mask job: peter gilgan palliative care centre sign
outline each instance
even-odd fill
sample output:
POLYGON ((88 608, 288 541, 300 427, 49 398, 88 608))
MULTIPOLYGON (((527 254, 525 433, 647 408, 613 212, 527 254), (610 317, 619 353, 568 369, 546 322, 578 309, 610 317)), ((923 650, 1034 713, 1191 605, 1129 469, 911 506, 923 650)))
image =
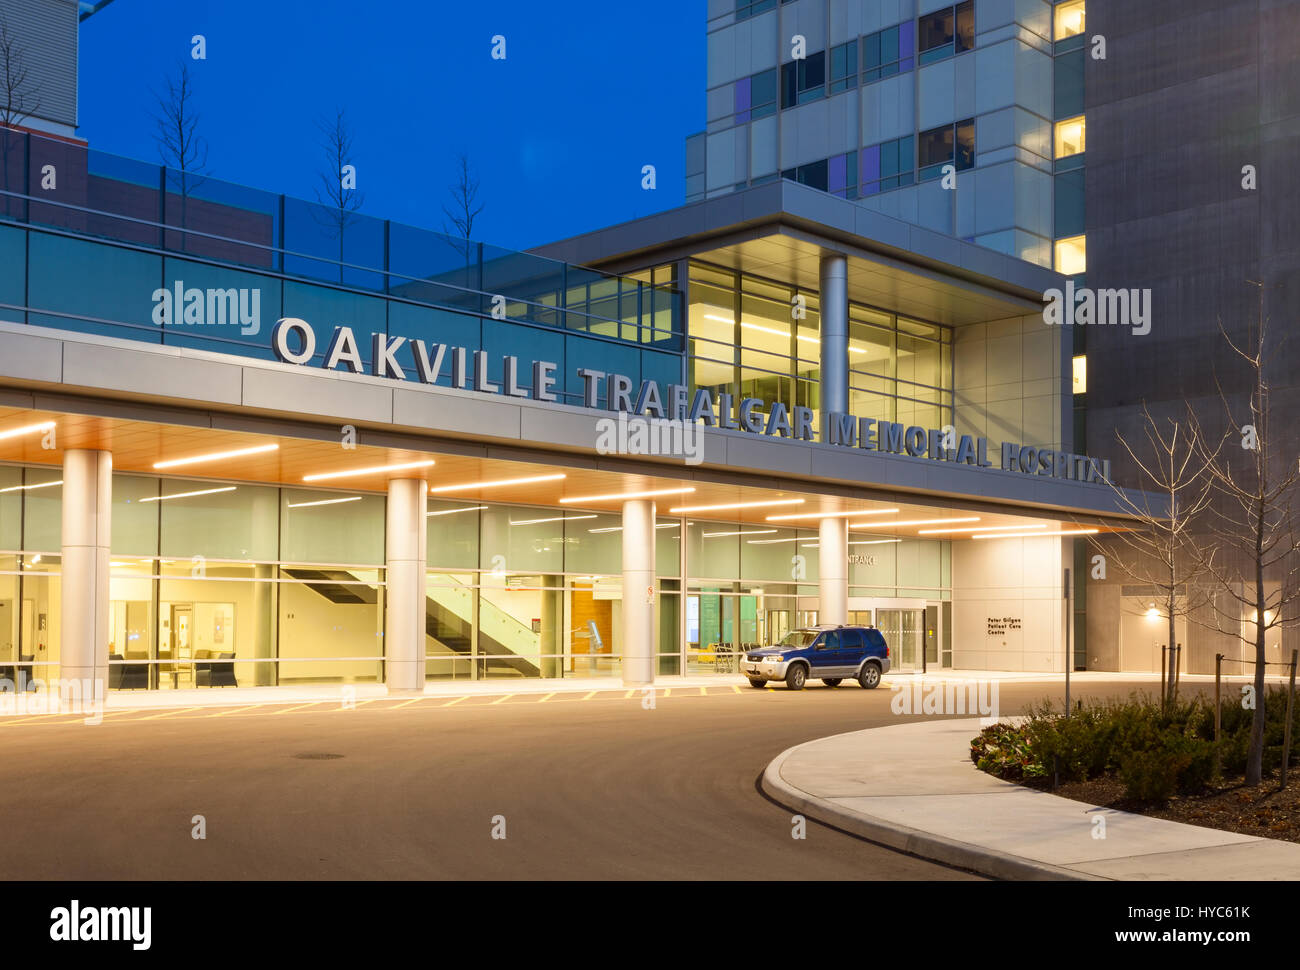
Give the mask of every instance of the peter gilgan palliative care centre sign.
MULTIPOLYGON (((664 390, 656 380, 635 381, 625 375, 590 368, 577 368, 585 408, 598 409, 603 389, 607 410, 663 422, 710 427, 809 441, 817 440, 811 408, 744 397, 737 403, 731 394, 709 391, 670 383, 664 390)), ((557 403, 557 363, 536 360, 523 363, 516 356, 504 355, 493 361, 489 352, 374 332, 370 339, 372 376, 434 384, 444 378, 452 388, 557 403), (498 360, 502 377, 499 383, 487 379, 498 360)), ((827 417, 823 443, 993 469, 986 437, 958 435, 953 427, 934 429, 832 412, 827 417)), ((1071 453, 1003 441, 998 466, 1002 471, 1096 483, 1109 482, 1109 462, 1071 453)), ((300 318, 282 318, 272 330, 272 349, 278 361, 305 366, 316 356, 317 338, 312 326, 300 318)), ((338 325, 334 330, 321 362, 323 369, 365 373, 365 364, 352 328, 338 325)))

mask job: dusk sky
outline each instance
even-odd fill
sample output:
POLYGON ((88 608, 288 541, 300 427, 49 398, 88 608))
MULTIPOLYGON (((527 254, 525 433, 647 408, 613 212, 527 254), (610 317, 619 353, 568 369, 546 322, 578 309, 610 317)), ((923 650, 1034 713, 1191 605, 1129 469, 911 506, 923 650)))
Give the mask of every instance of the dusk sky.
POLYGON ((704 127, 705 0, 671 0, 653 5, 605 0, 441 2, 315 0, 312 4, 242 0, 118 0, 81 25, 79 134, 95 149, 158 163, 154 131, 155 95, 182 59, 192 68, 202 133, 208 143, 207 176, 314 200, 321 153, 317 120, 345 107, 355 135, 358 187, 365 195, 364 213, 439 230, 458 151, 467 151, 481 179, 482 212, 472 234, 480 241, 522 249, 683 204, 684 138, 704 127), (642 165, 656 165, 658 189, 641 189, 642 165), (207 59, 191 60, 191 37, 206 38, 207 59), (506 60, 491 59, 492 36, 506 37, 506 60))

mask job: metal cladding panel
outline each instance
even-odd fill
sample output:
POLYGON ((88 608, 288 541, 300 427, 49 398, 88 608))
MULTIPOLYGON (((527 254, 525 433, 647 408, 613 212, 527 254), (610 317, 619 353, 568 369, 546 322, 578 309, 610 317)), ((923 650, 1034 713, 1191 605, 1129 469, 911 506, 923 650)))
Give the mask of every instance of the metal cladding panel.
POLYGON ((28 84, 40 106, 30 115, 76 128, 77 122, 78 16, 78 6, 75 0, 3 0, 3 15, 9 32, 22 52, 28 75, 28 84))

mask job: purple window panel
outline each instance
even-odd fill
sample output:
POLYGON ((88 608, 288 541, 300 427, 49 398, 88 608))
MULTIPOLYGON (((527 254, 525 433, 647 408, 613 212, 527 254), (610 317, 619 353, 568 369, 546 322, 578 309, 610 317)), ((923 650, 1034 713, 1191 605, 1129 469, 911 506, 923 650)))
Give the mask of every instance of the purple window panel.
POLYGON ((861 175, 860 184, 865 187, 871 183, 878 182, 880 175, 880 145, 873 145, 862 150, 860 154, 861 161, 860 165, 861 175))
POLYGON ((899 60, 910 60, 915 51, 915 22, 910 20, 899 25, 899 60))
POLYGON ((829 190, 833 193, 843 193, 847 187, 847 155, 843 154, 831 157, 828 161, 828 180, 829 190))
POLYGON ((745 78, 736 82, 734 92, 734 102, 737 124, 750 121, 751 96, 751 78, 745 78))

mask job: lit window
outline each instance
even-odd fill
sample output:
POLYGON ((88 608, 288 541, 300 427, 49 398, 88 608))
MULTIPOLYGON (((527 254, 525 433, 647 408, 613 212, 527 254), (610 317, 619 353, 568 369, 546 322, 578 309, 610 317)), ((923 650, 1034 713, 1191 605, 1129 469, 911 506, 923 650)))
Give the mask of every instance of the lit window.
POLYGON ((1080 116, 1058 122, 1055 126, 1055 158, 1063 158, 1085 152, 1086 121, 1084 116, 1080 116))
POLYGON ((1072 276, 1084 273, 1086 269, 1086 236, 1080 235, 1057 240, 1055 244, 1055 267, 1058 273, 1068 276, 1072 276))
POLYGON ((1073 394, 1078 395, 1086 393, 1087 387, 1087 363, 1086 356, 1081 355, 1073 357, 1073 394))
POLYGON ((1058 40, 1082 34, 1085 28, 1085 0, 1072 0, 1072 2, 1059 3, 1055 8, 1055 39, 1058 40))

